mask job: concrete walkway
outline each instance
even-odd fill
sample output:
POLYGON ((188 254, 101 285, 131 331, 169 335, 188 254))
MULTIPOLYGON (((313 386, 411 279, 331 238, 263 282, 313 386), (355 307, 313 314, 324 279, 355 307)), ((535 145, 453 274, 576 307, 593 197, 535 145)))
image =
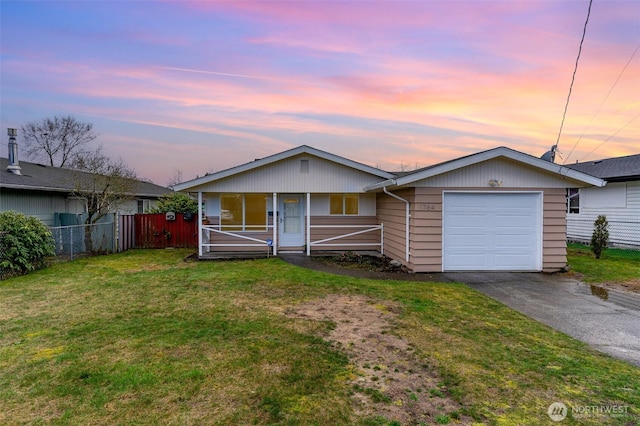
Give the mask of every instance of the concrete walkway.
POLYGON ((584 342, 596 349, 617 358, 625 360, 640 367, 640 311, 635 306, 640 306, 640 295, 622 293, 609 290, 608 301, 592 294, 591 286, 562 276, 534 273, 447 273, 443 275, 447 280, 461 282, 506 305, 534 319, 568 335, 584 342))

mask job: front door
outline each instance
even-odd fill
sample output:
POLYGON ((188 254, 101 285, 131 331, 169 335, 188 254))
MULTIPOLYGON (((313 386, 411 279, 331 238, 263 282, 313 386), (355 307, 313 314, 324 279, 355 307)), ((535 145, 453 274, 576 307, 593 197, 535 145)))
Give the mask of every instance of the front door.
POLYGON ((304 246, 304 220, 303 197, 300 195, 282 195, 280 198, 280 205, 279 244, 280 247, 300 247, 304 246))

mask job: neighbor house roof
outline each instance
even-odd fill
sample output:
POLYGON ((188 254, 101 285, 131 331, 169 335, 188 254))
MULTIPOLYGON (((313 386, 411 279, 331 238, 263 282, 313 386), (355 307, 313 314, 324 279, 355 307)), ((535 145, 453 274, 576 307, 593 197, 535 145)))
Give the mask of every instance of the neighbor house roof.
POLYGON ((286 159, 305 154, 311 155, 380 177, 382 179, 387 179, 392 178, 394 174, 333 154, 304 145, 298 147, 234 167, 218 172, 206 175, 174 186, 174 191, 187 191, 198 186, 216 181, 224 178, 272 164, 286 159))
POLYGON ((532 166, 548 172, 554 173, 595 186, 604 186, 606 182, 594 176, 563 166, 505 147, 499 147, 462 157, 427 167, 371 185, 365 188, 366 191, 378 190, 387 187, 397 187, 411 184, 420 180, 426 179, 449 172, 500 157, 506 158, 532 166))
MULTIPOLYGON (((0 189, 13 189, 33 191, 66 192, 71 192, 75 190, 78 182, 81 186, 83 182, 88 185, 90 181, 90 173, 74 170, 22 161, 18 162, 21 169, 21 175, 17 175, 7 171, 8 158, 0 158, 0 189)), ((136 188, 133 195, 140 197, 158 197, 161 195, 172 192, 169 188, 164 187, 148 182, 136 180, 136 188)))
POLYGON ((640 154, 609 158, 600 160, 571 164, 567 164, 566 167, 601 178, 609 182, 619 182, 640 180, 640 154))

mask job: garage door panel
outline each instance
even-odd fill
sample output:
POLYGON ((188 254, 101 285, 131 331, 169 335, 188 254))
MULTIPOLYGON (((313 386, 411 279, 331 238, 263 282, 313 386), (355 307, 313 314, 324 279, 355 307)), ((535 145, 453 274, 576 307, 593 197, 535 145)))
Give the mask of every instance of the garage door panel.
POLYGON ((541 270, 541 228, 542 224, 541 193, 445 193, 443 211, 443 269, 449 270, 541 270))
POLYGON ((498 235, 494 237, 494 247, 496 252, 507 249, 518 249, 529 252, 532 248, 531 245, 525 241, 519 241, 515 239, 511 236, 504 236, 498 235))
POLYGON ((464 255, 453 255, 450 260, 451 266, 450 270, 454 271, 459 270, 469 270, 471 271, 482 270, 482 266, 487 262, 485 256, 476 254, 475 255, 469 254, 464 255))
POLYGON ((495 262, 498 267, 511 270, 525 269, 530 269, 530 265, 531 261, 530 256, 524 255, 502 254, 495 254, 495 262))
POLYGON ((466 248, 477 247, 484 247, 486 238, 485 235, 464 235, 452 236, 450 240, 450 246, 458 248, 458 251, 465 251, 466 248))

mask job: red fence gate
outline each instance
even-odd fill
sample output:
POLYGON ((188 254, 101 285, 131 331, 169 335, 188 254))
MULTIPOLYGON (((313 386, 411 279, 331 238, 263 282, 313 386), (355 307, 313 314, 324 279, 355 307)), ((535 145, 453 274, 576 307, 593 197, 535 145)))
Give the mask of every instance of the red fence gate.
POLYGON ((197 235, 198 237, 196 215, 191 215, 187 220, 182 213, 175 214, 175 220, 168 220, 164 212, 160 214, 141 214, 121 216, 119 223, 120 228, 119 251, 124 251, 131 248, 165 248, 169 247, 182 248, 188 248, 197 247, 197 235))

